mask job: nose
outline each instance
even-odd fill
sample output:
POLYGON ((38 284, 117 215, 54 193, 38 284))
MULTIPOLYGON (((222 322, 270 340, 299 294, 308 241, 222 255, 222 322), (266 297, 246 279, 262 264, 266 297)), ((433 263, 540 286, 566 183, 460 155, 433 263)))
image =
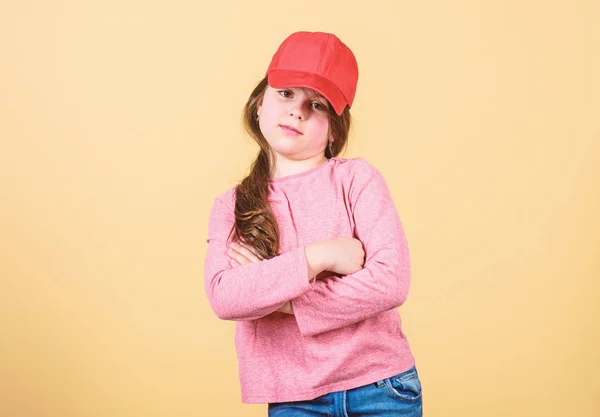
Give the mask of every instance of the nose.
POLYGON ((297 118, 302 121, 303 120, 305 120, 306 116, 305 110, 304 109, 301 103, 295 103, 288 109, 288 113, 291 117, 296 118, 297 118))

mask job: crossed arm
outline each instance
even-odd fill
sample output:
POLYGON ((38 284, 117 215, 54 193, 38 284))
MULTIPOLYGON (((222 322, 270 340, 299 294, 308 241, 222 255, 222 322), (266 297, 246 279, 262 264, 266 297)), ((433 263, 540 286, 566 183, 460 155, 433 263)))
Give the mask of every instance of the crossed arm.
MULTIPOLYGON (((252 246, 236 242, 231 242, 227 250, 227 254, 230 258, 230 264, 233 268, 250 263, 262 262, 262 258, 260 257, 252 246)), ((293 315, 292 302, 288 301, 275 311, 292 315, 293 315)))
POLYGON ((377 314, 399 306, 405 301, 410 283, 410 269, 409 254, 405 235, 389 191, 380 173, 364 163, 357 171, 348 198, 355 224, 354 237, 364 246, 365 254, 364 268, 353 273, 330 277, 325 280, 308 281, 310 269, 306 251, 308 247, 300 247, 273 258, 263 260, 250 248, 226 242, 234 220, 233 209, 226 199, 217 200, 211 211, 211 218, 209 222, 208 251, 205 260, 205 285, 210 304, 219 318, 227 320, 255 320, 276 311, 294 315, 303 336, 311 336, 360 322, 377 314), (287 274, 289 280, 281 281, 282 274, 287 274))

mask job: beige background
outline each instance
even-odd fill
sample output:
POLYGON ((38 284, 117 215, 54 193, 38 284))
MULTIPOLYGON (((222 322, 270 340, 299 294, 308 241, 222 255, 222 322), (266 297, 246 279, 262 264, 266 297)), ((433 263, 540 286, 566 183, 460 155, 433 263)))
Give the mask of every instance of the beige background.
POLYGON ((385 175, 407 233, 412 257, 413 283, 408 302, 400 310, 421 373, 426 416, 599 416, 600 411, 598 298, 600 286, 600 2, 596 1, 474 1, 388 2, 174 1, 15 1, 0 2, 0 415, 9 417, 266 416, 266 405, 241 404, 233 339, 234 323, 217 320, 204 297, 203 272, 208 215, 214 198, 244 176, 258 148, 242 134, 239 121, 242 106, 281 41, 294 30, 322 30, 337 33, 356 53, 361 72, 354 113, 356 123, 347 157, 363 156, 385 175))

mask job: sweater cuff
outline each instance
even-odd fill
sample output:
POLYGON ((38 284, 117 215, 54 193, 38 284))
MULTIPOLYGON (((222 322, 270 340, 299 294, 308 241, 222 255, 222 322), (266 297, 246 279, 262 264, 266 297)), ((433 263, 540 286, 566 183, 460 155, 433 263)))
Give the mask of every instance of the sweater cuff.
POLYGON ((293 277, 298 277, 300 282, 297 283, 299 292, 302 294, 311 290, 312 290, 314 285, 316 281, 316 276, 309 280, 308 273, 308 263, 306 257, 305 248, 306 247, 302 246, 292 251, 295 252, 293 258, 294 272, 290 275, 293 277))
MULTIPOLYGON (((321 329, 319 325, 310 314, 310 302, 303 295, 291 300, 292 309, 300 332, 304 336, 312 336, 320 332, 321 329)), ((314 283, 310 285, 315 285, 314 283)))

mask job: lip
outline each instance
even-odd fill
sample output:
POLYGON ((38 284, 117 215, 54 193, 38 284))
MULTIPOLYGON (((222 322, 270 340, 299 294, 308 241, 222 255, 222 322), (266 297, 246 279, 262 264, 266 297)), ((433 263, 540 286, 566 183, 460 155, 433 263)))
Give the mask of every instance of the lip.
POLYGON ((299 131, 291 126, 282 124, 279 124, 280 128, 285 132, 292 135, 302 135, 302 132, 299 131))

